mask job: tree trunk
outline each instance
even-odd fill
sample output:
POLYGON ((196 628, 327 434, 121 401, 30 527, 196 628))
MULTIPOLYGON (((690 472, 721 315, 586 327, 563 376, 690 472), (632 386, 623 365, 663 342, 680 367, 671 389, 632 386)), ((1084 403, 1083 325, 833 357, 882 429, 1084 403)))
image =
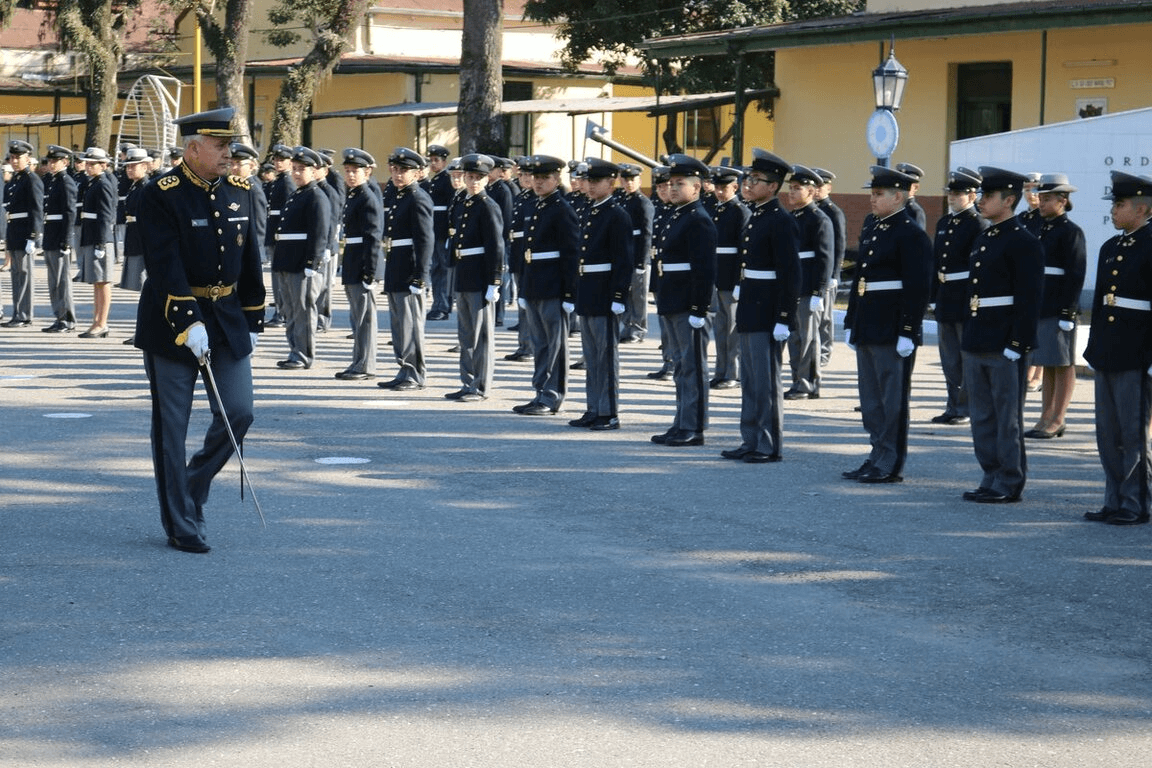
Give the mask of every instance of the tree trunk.
POLYGON ((84 53, 88 59, 90 87, 86 110, 87 114, 85 146, 100 147, 111 150, 113 117, 118 94, 117 76, 122 50, 119 19, 113 15, 111 2, 90 5, 67 0, 62 0, 57 7, 57 17, 62 41, 68 49, 84 53))
POLYGON ((667 154, 683 153, 683 149, 680 145, 678 139, 678 113, 668 113, 665 118, 666 124, 665 130, 662 132, 662 136, 667 154))
POLYGON ((464 19, 460 68, 460 93, 458 105, 457 121, 461 154, 477 152, 503 155, 506 150, 501 104, 503 87, 502 66, 502 22, 503 4, 501 0, 463 0, 463 13, 464 19))
POLYGON ((252 3, 248 0, 228 0, 222 26, 214 17, 206 5, 197 5, 196 11, 204 36, 205 42, 215 61, 215 73, 218 102, 220 106, 233 106, 236 111, 233 127, 245 143, 252 144, 244 83, 252 3))

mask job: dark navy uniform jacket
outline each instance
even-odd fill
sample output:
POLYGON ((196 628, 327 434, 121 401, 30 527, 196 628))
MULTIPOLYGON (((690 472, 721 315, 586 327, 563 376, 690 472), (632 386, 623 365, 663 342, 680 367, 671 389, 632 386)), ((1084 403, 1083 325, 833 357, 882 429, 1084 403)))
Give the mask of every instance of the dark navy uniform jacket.
POLYGON ((426 191, 417 184, 411 184, 403 189, 395 190, 384 218, 383 242, 385 258, 384 290, 392 293, 407 292, 410 286, 421 288, 427 283, 434 245, 434 221, 432 200, 426 191))
POLYGON ((717 260, 715 286, 718 290, 731 291, 738 281, 741 261, 739 253, 741 240, 745 226, 751 215, 749 210, 737 196, 723 203, 717 201, 712 210, 712 216, 717 232, 717 260))
POLYGON ((872 218, 862 239, 857 270, 845 320, 845 328, 851 331, 851 339, 854 344, 896 344, 898 337, 908 337, 917 345, 921 345, 923 316, 927 305, 933 266, 932 244, 924 230, 902 209, 884 219, 872 218), (892 290, 867 290, 869 283, 890 283, 898 280, 902 287, 892 290))
POLYGON ((344 193, 338 188, 328 183, 327 179, 317 179, 316 186, 325 194, 330 206, 330 212, 327 242, 326 246, 333 257, 338 251, 339 228, 342 221, 342 213, 344 201, 344 193))
POLYGON ((656 271, 658 275, 657 312, 663 315, 688 313, 705 318, 710 306, 714 288, 716 265, 716 227, 698 200, 672 209, 659 242, 659 253, 656 259, 656 271))
POLYGON ((927 220, 926 213, 922 207, 914 197, 909 197, 905 207, 908 216, 923 230, 927 231, 927 220))
POLYGON ((498 204, 502 217, 503 234, 506 244, 510 241, 511 226, 513 207, 513 201, 516 193, 510 182, 501 179, 489 183, 485 189, 487 196, 498 204))
POLYGON ((276 246, 275 235, 278 228, 284 205, 295 189, 295 184, 290 174, 286 171, 265 185, 264 190, 268 206, 266 227, 265 244, 269 250, 276 246))
POLYGON ((129 190, 133 183, 127 176, 126 169, 122 167, 114 174, 116 179, 117 187, 117 211, 116 224, 121 225, 126 224, 126 201, 129 190))
POLYGON ((580 226, 575 212, 559 190, 545 197, 536 199, 535 206, 528 211, 524 223, 524 262, 519 289, 520 295, 529 300, 560 299, 570 300, 575 297, 580 226), (536 258, 541 253, 549 255, 558 253, 558 258, 536 258))
POLYGON ((140 231, 139 208, 143 189, 147 184, 151 183, 147 177, 131 183, 125 191, 124 209, 125 223, 124 256, 138 256, 143 254, 143 245, 140 231))
POLYGON ((537 197, 532 189, 527 189, 520 192, 513 201, 512 217, 510 229, 511 244, 508 257, 510 271, 520 278, 524 268, 525 234, 525 222, 534 213, 537 197))
POLYGON ((978 353, 995 353, 1007 348, 1022 354, 1036 345, 1036 331, 1043 278, 1043 251, 1038 239, 1025 229, 1014 216, 1006 221, 992 225, 978 236, 969 257, 969 272, 970 312, 965 321, 962 337, 962 351, 978 353), (979 306, 979 299, 1011 297, 1013 303, 1008 306, 979 306))
POLYGON ((828 217, 833 227, 833 251, 834 263, 831 278, 839 282, 846 246, 846 219, 842 209, 828 198, 824 198, 816 204, 828 217))
POLYGON ((1044 265, 1043 294, 1039 317, 1044 318, 1054 317, 1074 321, 1078 314, 1080 297, 1086 273, 1086 252, 1085 237, 1081 228, 1070 221, 1066 215, 1061 215, 1053 219, 1044 221, 1039 236, 1044 252, 1044 265))
POLYGON ((39 175, 29 169, 15 173, 6 185, 3 199, 5 203, 7 224, 6 240, 9 251, 23 251, 28 240, 38 241, 43 232, 44 216, 44 189, 43 182, 39 175))
POLYGON ((650 259, 653 236, 654 207, 652 201, 646 196, 638 192, 623 194, 618 202, 629 215, 632 222, 632 244, 631 251, 633 258, 633 268, 637 270, 644 269, 647 265, 650 259))
POLYGON ((348 191, 343 210, 343 221, 345 240, 341 277, 343 285, 353 285, 357 283, 372 283, 376 276, 377 256, 382 247, 383 225, 383 209, 380 196, 365 183, 348 191))
POLYGON ((113 236, 117 205, 117 191, 115 178, 106 172, 95 176, 90 176, 83 196, 80 215, 81 233, 80 245, 102 247, 106 244, 113 242, 113 236))
POLYGON ((228 346, 240 358, 252 352, 250 333, 261 331, 266 299, 253 214, 250 182, 231 175, 208 183, 196 176, 184 163, 142 187, 139 218, 147 276, 140 296, 135 334, 135 347, 195 366, 196 360, 183 343, 192 324, 204 323, 211 347, 228 346))
POLYGON ((631 251, 634 241, 632 235, 633 221, 616 197, 610 196, 599 205, 590 204, 581 222, 581 227, 575 305, 577 314, 587 316, 610 316, 612 302, 623 304, 629 295, 635 260, 631 251), (608 265, 610 270, 600 271, 603 265, 608 265))
POLYGON ((797 222, 799 229, 798 249, 800 256, 801 280, 799 297, 823 296, 831 277, 834 266, 834 238, 831 221, 813 202, 806 206, 791 212, 797 222))
POLYGON ((276 244, 272 260, 272 269, 276 271, 302 273, 305 269, 317 269, 322 263, 325 250, 329 248, 330 222, 332 207, 326 194, 314 181, 293 191, 285 203, 274 236, 276 244))
POLYGON ((504 246, 502 213, 499 206, 482 190, 471 197, 465 196, 455 205, 456 222, 449 244, 450 255, 455 266, 455 289, 462 292, 486 292, 488 285, 500 285, 504 266, 504 246))
POLYGON ((934 243, 935 265, 935 279, 932 283, 929 302, 935 304, 935 319, 945 322, 962 322, 969 316, 969 281, 966 275, 969 271, 969 257, 974 241, 990 223, 977 213, 975 206, 970 206, 964 210, 941 217, 937 224, 934 243))
POLYGON ((433 205, 433 219, 434 235, 438 243, 443 244, 448 237, 449 222, 448 217, 448 207, 456 191, 452 185, 450 173, 445 169, 430 178, 421 181, 422 186, 432 199, 433 205))
POLYGON ((46 251, 60 251, 72 246, 73 230, 76 214, 77 183, 66 170, 46 176, 44 203, 45 216, 42 247, 46 251))
POLYGON ((1095 370, 1113 372, 1136 370, 1146 371, 1152 363, 1152 310, 1120 306, 1131 301, 1142 302, 1146 308, 1152 300, 1152 226, 1146 225, 1131 234, 1121 234, 1108 239, 1100 249, 1093 303, 1090 335, 1084 354, 1085 359, 1095 370))
POLYGON ((740 264, 740 296, 736 306, 736 325, 738 333, 771 332, 778 322, 794 329, 801 276, 798 249, 799 228, 796 219, 781 208, 778 200, 774 198, 752 208, 741 237, 739 260, 740 264), (775 273, 774 277, 752 274, 751 273, 775 273))
POLYGON ((1029 232, 1038 237, 1042 228, 1044 221, 1042 217, 1038 209, 1028 209, 1016 215, 1017 220, 1029 232))

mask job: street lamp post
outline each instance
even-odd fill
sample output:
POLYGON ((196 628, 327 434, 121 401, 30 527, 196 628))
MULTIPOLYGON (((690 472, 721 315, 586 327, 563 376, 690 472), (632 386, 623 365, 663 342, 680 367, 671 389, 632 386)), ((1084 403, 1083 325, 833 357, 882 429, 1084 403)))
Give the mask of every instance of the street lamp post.
POLYGON ((892 37, 888 59, 872 72, 876 110, 868 121, 866 137, 870 151, 877 159, 877 164, 885 168, 897 145, 899 137, 899 128, 894 113, 900 109, 909 72, 894 57, 894 36, 892 37))

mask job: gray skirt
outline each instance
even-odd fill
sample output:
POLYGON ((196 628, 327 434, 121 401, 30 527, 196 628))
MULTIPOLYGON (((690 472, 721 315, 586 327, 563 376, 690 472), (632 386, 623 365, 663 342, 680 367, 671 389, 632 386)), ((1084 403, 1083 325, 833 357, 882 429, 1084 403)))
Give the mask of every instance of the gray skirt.
POLYGON ((1076 329, 1069 331, 1064 331, 1059 328, 1059 317, 1046 317, 1039 320, 1037 328, 1037 346, 1032 355, 1031 364, 1035 366, 1048 367, 1060 367, 1074 365, 1076 342, 1076 329))
POLYGON ((138 255, 125 256, 123 262, 121 279, 118 287, 124 289, 138 292, 141 291, 144 280, 144 256, 142 254, 138 255))

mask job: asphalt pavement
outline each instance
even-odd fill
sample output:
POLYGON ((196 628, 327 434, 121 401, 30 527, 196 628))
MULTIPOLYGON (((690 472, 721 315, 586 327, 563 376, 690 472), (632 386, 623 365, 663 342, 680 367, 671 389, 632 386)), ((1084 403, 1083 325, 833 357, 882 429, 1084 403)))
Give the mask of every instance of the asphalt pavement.
MULTIPOLYGON (((738 445, 739 389, 713 392, 705 446, 671 449, 648 442, 672 420, 674 385, 645 377, 661 363, 656 336, 621 348, 621 430, 595 433, 565 425, 583 411, 583 374, 574 371, 565 410, 553 417, 516 416, 510 408, 531 398, 531 364, 504 362, 516 334, 498 329, 494 397, 482 403, 453 403, 441 396, 457 388, 454 319, 428 324, 429 387, 404 394, 332 378, 352 359, 342 296, 334 329, 319 337, 317 365, 299 373, 275 368, 287 351, 282 331, 268 330, 255 355, 256 418, 244 450, 268 527, 263 528, 233 460, 218 477, 206 509, 210 554, 194 556, 167 548, 158 517, 149 448, 149 396, 139 351, 122 344, 134 324, 135 295, 116 290, 109 339, 40 333, 48 323, 42 273, 34 326, 0 332, 0 766, 59 768, 129 766, 589 768, 743 766, 1146 766, 1152 754, 1152 527, 1119 528, 1081 520, 1103 500, 1092 423, 1092 381, 1081 377, 1064 438, 1028 444, 1029 480, 1020 504, 976 505, 959 498, 980 479, 967 428, 931 425, 943 406, 943 381, 933 345, 917 352, 909 459, 902 485, 865 486, 839 478, 862 461, 868 444, 857 413, 853 355, 837 344, 820 399, 786 404, 784 462, 762 466, 724 460, 718 452, 738 445)), ((207 425, 208 404, 201 390, 194 405, 193 443, 207 425)), ((91 315, 91 289, 77 285, 82 330, 91 315)), ((385 332, 379 359, 382 380, 394 372, 385 332)), ((1027 403, 1029 427, 1039 411, 1035 396, 1027 403)))

